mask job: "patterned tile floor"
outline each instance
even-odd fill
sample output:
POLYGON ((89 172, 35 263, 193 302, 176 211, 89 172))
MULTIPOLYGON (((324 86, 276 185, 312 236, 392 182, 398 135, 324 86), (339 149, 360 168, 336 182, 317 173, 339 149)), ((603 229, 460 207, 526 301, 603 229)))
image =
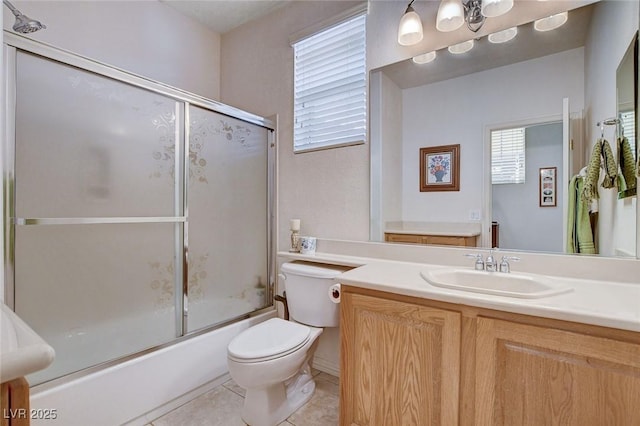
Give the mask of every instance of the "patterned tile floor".
MULTIPOLYGON (((231 380, 155 420, 147 426, 246 426, 240 417, 245 391, 231 380)), ((338 425, 339 381, 338 377, 314 370, 314 377, 316 381, 316 390, 311 400, 295 412, 279 426, 329 426, 338 425)))

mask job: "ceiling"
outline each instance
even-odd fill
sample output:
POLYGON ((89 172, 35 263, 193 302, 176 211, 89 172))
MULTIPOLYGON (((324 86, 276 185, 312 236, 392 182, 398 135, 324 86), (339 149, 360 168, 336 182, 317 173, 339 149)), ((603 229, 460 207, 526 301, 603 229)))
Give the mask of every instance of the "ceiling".
POLYGON ((223 34, 247 22, 258 18, 268 14, 288 4, 292 0, 174 0, 161 0, 159 1, 175 9, 181 13, 200 22, 212 30, 218 33, 223 34))

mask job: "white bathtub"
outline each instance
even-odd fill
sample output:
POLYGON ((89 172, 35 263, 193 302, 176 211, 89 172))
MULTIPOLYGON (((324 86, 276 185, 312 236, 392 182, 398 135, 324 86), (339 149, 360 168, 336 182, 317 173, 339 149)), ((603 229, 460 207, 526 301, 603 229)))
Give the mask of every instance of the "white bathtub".
MULTIPOLYGON (((64 331, 52 326, 50 330, 39 330, 40 336, 55 349, 56 355, 54 362, 46 369, 27 376, 28 381, 35 385, 96 365, 170 342, 175 339, 175 309, 170 307, 151 312, 133 313, 128 316, 123 316, 99 323, 89 324, 64 331)), ((190 307, 188 321, 190 331, 195 331, 213 324, 218 324, 253 311, 257 308, 244 300, 236 298, 223 298, 196 302, 190 307)))
POLYGON ((55 413, 55 419, 32 419, 32 425, 91 426, 138 425, 144 425, 161 415, 225 381, 228 377, 226 348, 232 338, 250 326, 275 316, 275 310, 238 322, 217 330, 200 335, 97 372, 53 387, 47 384, 31 388, 31 408, 34 413, 55 413))

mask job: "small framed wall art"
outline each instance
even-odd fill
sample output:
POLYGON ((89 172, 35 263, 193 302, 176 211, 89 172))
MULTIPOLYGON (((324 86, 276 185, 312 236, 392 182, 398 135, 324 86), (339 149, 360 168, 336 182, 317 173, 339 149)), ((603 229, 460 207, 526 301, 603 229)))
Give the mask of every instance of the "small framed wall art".
POLYGON ((557 167, 545 167, 539 169, 539 207, 553 207, 557 206, 557 167))
POLYGON ((452 145, 437 146, 420 148, 420 192, 441 191, 459 191, 460 187, 460 144, 452 145))

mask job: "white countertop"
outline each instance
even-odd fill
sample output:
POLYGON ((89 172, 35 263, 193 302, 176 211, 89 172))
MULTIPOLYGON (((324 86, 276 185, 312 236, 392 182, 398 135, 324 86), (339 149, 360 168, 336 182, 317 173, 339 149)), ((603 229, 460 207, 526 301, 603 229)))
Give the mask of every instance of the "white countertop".
POLYGON ((8 307, 0 301, 0 383, 7 382, 45 368, 53 362, 55 351, 20 318, 8 307))
POLYGON ((385 233, 404 234, 415 234, 420 235, 443 236, 470 237, 481 235, 481 224, 478 222, 467 223, 445 222, 386 222, 384 231, 385 233))
POLYGON ((525 299, 476 293, 433 286, 423 279, 419 272, 430 269, 452 268, 448 266, 355 257, 322 253, 314 255, 299 255, 281 252, 280 256, 294 259, 354 266, 355 268, 340 275, 336 280, 342 284, 439 301, 536 316, 640 332, 640 284, 622 283, 560 277, 545 276, 559 284, 573 287, 573 292, 536 299, 525 299))

